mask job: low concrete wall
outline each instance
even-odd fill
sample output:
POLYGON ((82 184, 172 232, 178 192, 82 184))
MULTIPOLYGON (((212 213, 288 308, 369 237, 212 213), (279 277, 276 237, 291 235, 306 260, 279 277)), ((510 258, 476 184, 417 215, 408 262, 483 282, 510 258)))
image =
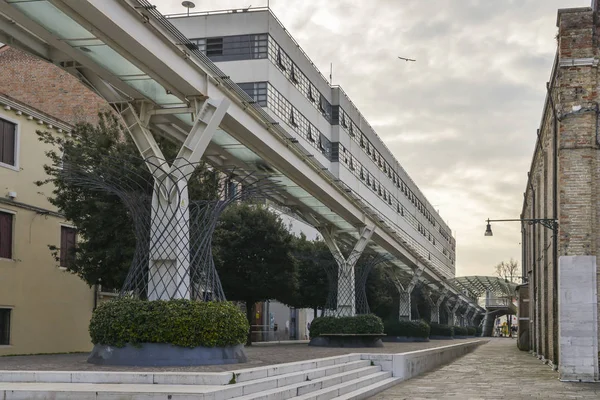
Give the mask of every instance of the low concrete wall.
POLYGON ((457 344, 405 353, 396 354, 392 355, 392 367, 393 376, 405 380, 409 379, 424 373, 442 365, 447 364, 464 355, 472 351, 478 346, 489 342, 489 340, 479 340, 457 344))

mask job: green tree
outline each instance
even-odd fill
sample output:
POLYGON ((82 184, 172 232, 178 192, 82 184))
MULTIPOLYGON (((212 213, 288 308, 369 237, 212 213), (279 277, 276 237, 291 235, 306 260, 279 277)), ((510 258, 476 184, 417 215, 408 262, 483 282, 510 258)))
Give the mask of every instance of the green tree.
POLYGON ((314 310, 314 317, 317 318, 317 311, 319 308, 323 309, 326 303, 329 291, 329 285, 327 275, 327 270, 333 271, 337 270, 337 264, 325 242, 320 240, 314 241, 307 240, 305 234, 298 238, 295 238, 293 242, 294 248, 294 255, 298 261, 298 289, 292 305, 298 308, 310 308, 314 310))
POLYGON ((398 319, 399 297, 398 291, 389 277, 385 270, 386 266, 382 263, 373 268, 368 277, 366 289, 370 311, 384 320, 393 319, 398 319))
MULTIPOLYGON (((218 224, 213 238, 215 263, 226 296, 229 300, 245 302, 248 320, 251 325, 254 305, 258 302, 274 299, 286 304, 293 303, 297 285, 297 273, 296 260, 292 254, 292 245, 293 237, 279 216, 263 205, 248 203, 231 204, 223 213, 218 224)), ((251 346, 251 336, 249 331, 247 344, 251 346)))
MULTIPOLYGON (((90 173, 105 171, 108 163, 120 160, 125 163, 130 174, 140 180, 151 182, 151 177, 129 135, 125 133, 115 116, 109 113, 102 113, 96 126, 86 123, 76 125, 71 133, 70 137, 62 138, 47 132, 37 132, 40 141, 52 145, 52 149, 47 152, 49 163, 43 167, 49 178, 35 183, 42 188, 52 184, 52 192, 48 199, 63 215, 77 227, 78 242, 73 255, 69 255, 67 270, 83 279, 90 286, 99 283, 108 288, 120 288, 123 284, 132 261, 136 242, 133 224, 130 214, 117 195, 101 190, 94 190, 77 184, 65 178, 62 167, 63 163, 75 166, 90 173)), ((214 172, 202 164, 190 179, 189 192, 192 199, 216 198, 218 189, 218 183, 214 172)), ((178 146, 164 140, 159 140, 159 144, 168 160, 172 160, 177 154, 178 146)), ((50 249, 57 262, 60 257, 60 249, 51 243, 50 249)))

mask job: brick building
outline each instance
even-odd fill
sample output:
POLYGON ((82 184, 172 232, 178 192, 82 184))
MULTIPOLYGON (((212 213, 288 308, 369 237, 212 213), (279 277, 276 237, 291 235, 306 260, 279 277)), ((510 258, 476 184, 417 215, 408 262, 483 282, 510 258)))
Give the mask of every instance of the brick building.
POLYGON ((522 219, 543 219, 535 222, 524 221, 522 225, 523 243, 523 275, 529 290, 529 309, 521 313, 520 332, 528 334, 529 349, 540 358, 559 369, 561 380, 591 381, 599 379, 598 354, 599 329, 598 324, 598 275, 597 258, 600 245, 600 181, 599 78, 598 71, 600 38, 599 34, 598 5, 594 0, 591 8, 560 9, 558 13, 558 49, 548 88, 536 145, 524 195, 522 219))

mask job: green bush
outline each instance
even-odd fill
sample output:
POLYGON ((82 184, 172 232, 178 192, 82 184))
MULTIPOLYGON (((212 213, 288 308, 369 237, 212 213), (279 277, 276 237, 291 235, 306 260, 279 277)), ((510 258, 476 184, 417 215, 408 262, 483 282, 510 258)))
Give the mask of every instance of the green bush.
POLYGON ((454 326, 453 328, 454 336, 468 336, 468 329, 465 327, 458 326, 454 326))
POLYGON ((477 328, 473 326, 469 326, 471 327, 467 327, 468 331, 468 336, 476 336, 477 328))
POLYGON ((385 332, 388 336, 401 337, 429 338, 430 333, 430 326, 423 321, 389 320, 384 323, 385 332))
POLYGON ((444 325, 445 324, 432 323, 430 327, 430 335, 433 336, 437 336, 452 337, 454 334, 453 328, 452 326, 444 325))
POLYGON ((310 337, 313 338, 325 334, 383 334, 384 330, 384 326, 382 321, 379 317, 369 314, 367 315, 359 315, 351 317, 320 317, 313 320, 310 327, 310 337))
POLYGON ((129 343, 135 345, 143 343, 166 343, 183 347, 224 347, 246 343, 249 327, 246 317, 234 304, 226 302, 199 302, 186 300, 156 301, 147 301, 125 298, 100 304, 94 312, 90 322, 89 331, 93 343, 118 347, 122 347, 129 343))

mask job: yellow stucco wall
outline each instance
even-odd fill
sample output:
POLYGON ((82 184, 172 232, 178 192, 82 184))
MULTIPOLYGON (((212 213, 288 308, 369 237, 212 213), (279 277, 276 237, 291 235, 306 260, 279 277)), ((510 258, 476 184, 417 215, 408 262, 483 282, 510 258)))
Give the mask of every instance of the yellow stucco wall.
MULTIPOLYGON (((0 201, 0 211, 14 212, 13 225, 13 260, 0 259, 0 308, 12 308, 10 346, 0 346, 0 355, 89 351, 92 346, 87 330, 94 303, 94 292, 81 279, 58 268, 48 249, 48 245, 60 245, 60 227, 67 222, 57 216, 46 216, 34 211, 0 201)), ((37 140, 36 130, 47 130, 59 135, 56 128, 48 129, 47 125, 41 125, 35 120, 29 120, 26 115, 19 115, 13 110, 0 109, 0 118, 18 123, 19 157, 19 171, 0 166, 0 197, 6 199, 9 191, 17 192, 16 202, 55 211, 45 197, 53 191, 50 186, 38 187, 32 182, 46 178, 42 166, 49 162, 44 153, 50 147, 37 140)))

